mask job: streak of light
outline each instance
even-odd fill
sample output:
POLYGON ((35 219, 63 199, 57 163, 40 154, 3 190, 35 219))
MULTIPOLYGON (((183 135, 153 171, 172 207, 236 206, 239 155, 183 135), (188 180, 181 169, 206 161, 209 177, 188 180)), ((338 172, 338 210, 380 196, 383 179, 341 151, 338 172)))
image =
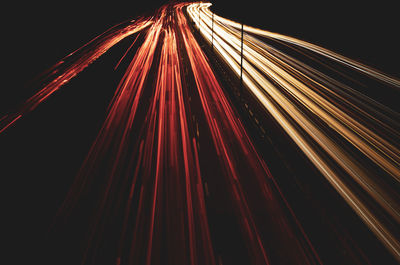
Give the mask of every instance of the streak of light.
MULTIPOLYGON (((256 37, 266 37, 283 41, 289 45, 299 46, 352 68, 391 86, 400 87, 400 81, 350 59, 315 45, 290 37, 258 29, 244 25, 245 36, 243 46, 243 82, 249 90, 263 104, 266 109, 323 175, 395 257, 400 261, 400 243, 393 233, 394 226, 389 222, 364 199, 360 198, 345 179, 349 176, 369 195, 369 199, 379 204, 385 212, 389 214, 395 223, 400 223, 400 214, 399 195, 384 179, 379 179, 362 164, 357 158, 363 155, 371 162, 382 169, 396 182, 400 182, 400 154, 398 144, 399 136, 397 130, 391 130, 392 125, 398 128, 399 115, 349 88, 337 81, 326 78, 313 68, 305 66, 288 55, 276 50, 256 37), (332 136, 331 129, 341 136, 340 141, 346 141, 362 154, 356 156, 341 146, 338 137, 332 136), (333 160, 346 174, 341 174, 331 165, 333 160), (339 98, 343 104, 335 104, 335 98, 339 98), (323 126, 319 125, 316 120, 323 121, 323 126), (372 128, 383 128, 379 132, 372 128), (363 102, 363 104, 355 104, 351 102, 363 102), (385 117, 379 120, 373 117, 385 117)), ((241 24, 221 17, 214 14, 214 25, 212 25, 212 13, 208 8, 211 4, 195 4, 188 6, 187 11, 207 42, 212 42, 215 50, 238 76, 240 75, 240 33, 241 24)))
POLYGON ((94 194, 99 198, 90 209, 92 217, 83 261, 94 260, 107 228, 107 220, 112 219, 115 207, 124 213, 117 248, 116 264, 126 261, 130 264, 164 264, 160 260, 164 252, 160 248, 161 237, 166 234, 166 258, 176 264, 218 264, 208 222, 203 184, 205 178, 219 177, 232 202, 232 207, 253 264, 269 264, 273 261, 284 259, 297 264, 321 264, 319 257, 290 207, 281 202, 281 196, 269 182, 272 177, 265 163, 258 154, 236 113, 226 97, 213 72, 205 55, 191 32, 183 12, 184 4, 177 4, 174 9, 165 6, 159 10, 147 32, 143 42, 126 71, 110 104, 108 115, 80 170, 59 214, 60 218, 72 215, 85 197, 92 193, 92 187, 100 187, 100 191, 94 194), (215 155, 220 174, 209 176, 203 172, 201 157, 215 155), (194 111, 188 101, 189 93, 192 101, 199 102, 201 116, 207 126, 200 128, 193 118, 194 111), (206 154, 200 146, 206 140, 212 143, 214 154, 206 154), (196 87, 190 87, 186 84, 185 79, 191 79, 196 87), (183 66, 181 60, 183 56, 188 56, 188 64, 183 66), (281 205, 288 209, 292 215, 288 216, 281 205), (124 207, 114 202, 119 201, 124 207), (112 158, 104 161, 104 157, 112 158))
MULTIPOLYGON (((107 116, 81 167, 57 216, 64 221, 70 218, 87 219, 82 225, 86 234, 81 264, 92 263, 103 259, 103 249, 111 253, 114 264, 222 264, 224 257, 212 234, 220 232, 212 229, 208 209, 210 196, 216 201, 221 197, 230 202, 225 205, 233 212, 228 221, 237 224, 239 237, 245 242, 243 251, 252 264, 274 264, 284 261, 288 264, 323 264, 320 256, 282 191, 246 131, 238 114, 224 92, 206 56, 192 32, 185 12, 186 10, 204 37, 239 78, 242 63, 243 84, 261 103, 298 147, 396 258, 400 258, 400 245, 394 233, 394 224, 400 222, 399 195, 389 184, 400 180, 400 158, 398 141, 399 115, 393 111, 342 83, 264 42, 263 38, 275 39, 297 47, 301 47, 390 85, 399 87, 399 81, 371 68, 315 45, 283 35, 244 26, 243 44, 241 40, 240 24, 211 13, 208 4, 179 3, 162 6, 152 18, 136 20, 114 27, 64 58, 45 74, 50 82, 15 112, 0 118, 0 133, 31 111, 113 46, 128 36, 140 32, 143 39, 124 74, 109 105, 107 116), (379 179, 361 162, 368 160, 386 175, 379 179), (344 142, 356 150, 352 152, 340 144, 344 142), (207 164, 212 158, 215 168, 208 169, 207 164), (364 191, 366 196, 360 196, 359 191, 364 191), (242 46, 244 57, 240 56, 242 46)), ((137 36, 117 64, 115 70, 137 41, 137 36)), ((367 258, 354 257, 354 263, 368 263, 367 258)))
POLYGON ((0 133, 4 132, 17 118, 15 117, 21 117, 35 109, 40 103, 44 101, 87 67, 116 44, 125 38, 146 28, 153 23, 150 18, 141 18, 126 24, 122 23, 113 27, 96 37, 85 45, 69 54, 44 73, 41 79, 46 80, 48 83, 35 94, 28 99, 15 111, 3 117, 0 121, 0 133))
MULTIPOLYGON (((236 139, 243 153, 241 157, 246 159, 246 164, 250 165, 247 175, 252 176, 258 181, 258 185, 264 188, 263 193, 266 206, 277 199, 272 196, 269 185, 266 182, 265 176, 271 177, 268 169, 257 153, 242 125, 232 109, 216 79, 203 52, 191 33, 188 29, 182 26, 185 24, 182 12, 178 18, 178 24, 181 25, 181 30, 196 82, 201 101, 213 139, 214 144, 224 165, 230 185, 238 207, 239 214, 242 220, 244 228, 250 240, 249 245, 251 246, 255 264, 262 263, 269 263, 267 251, 263 245, 253 214, 250 209, 250 203, 243 189, 244 184, 243 175, 239 173, 237 168, 238 163, 231 160, 234 156, 228 142, 229 139, 236 139), (215 104, 217 107, 212 108, 210 104, 215 104), (218 123, 216 117, 220 117, 218 123)), ((286 247, 291 246, 293 253, 297 253, 296 263, 321 263, 313 247, 307 239, 307 235, 303 234, 308 244, 309 251, 313 257, 309 259, 299 253, 305 253, 306 249, 300 250, 299 245, 289 243, 282 237, 281 241, 285 241, 286 247)), ((282 236, 292 232, 288 231, 281 231, 282 236)), ((286 219, 281 217, 283 222, 286 219)), ((274 229, 279 229, 277 225, 274 229)))
MULTIPOLYGON (((396 78, 387 75, 371 67, 365 65, 356 61, 334 52, 327 49, 311 43, 288 36, 268 31, 245 25, 243 29, 247 32, 253 33, 257 35, 271 38, 280 40, 305 48, 322 55, 327 57, 340 63, 348 66, 354 69, 377 79, 390 84, 399 88, 400 88, 400 81, 396 78)), ((218 20, 225 24, 233 27, 240 30, 241 24, 228 19, 222 17, 218 17, 218 20)))

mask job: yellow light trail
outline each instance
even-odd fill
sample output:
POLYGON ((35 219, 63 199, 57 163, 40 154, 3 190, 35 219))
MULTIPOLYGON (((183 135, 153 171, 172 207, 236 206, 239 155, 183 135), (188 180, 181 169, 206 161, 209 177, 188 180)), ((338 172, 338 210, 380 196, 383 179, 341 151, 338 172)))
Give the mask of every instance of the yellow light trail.
MULTIPOLYGON (((356 149, 370 161, 387 173, 397 185, 400 181, 400 165, 399 136, 399 114, 360 94, 336 80, 332 80, 308 66, 266 44, 256 37, 275 39, 293 46, 301 47, 344 65, 354 70, 392 86, 396 89, 400 89, 400 80, 386 75, 374 69, 326 49, 310 43, 287 36, 244 25, 243 58, 243 83, 260 102, 315 166, 394 256, 400 261, 400 244, 394 233, 400 223, 400 212, 399 195, 388 182, 370 172, 355 156, 342 146, 338 140, 327 132, 332 130, 356 149), (369 201, 358 195, 346 181, 349 176, 369 195, 369 201), (370 201, 377 202, 384 212, 390 215, 390 221, 383 217, 381 210, 371 205, 370 201), (340 174, 335 169, 338 165, 346 174, 340 174), (323 121, 323 128, 315 119, 323 121), (340 99, 339 104, 334 99, 340 99), (380 128, 379 132, 374 128, 380 128)), ((211 3, 197 3, 188 6, 186 10, 207 42, 212 42, 215 50, 231 68, 236 75, 240 76, 241 24, 221 17, 214 14, 214 22, 210 9, 211 3)))

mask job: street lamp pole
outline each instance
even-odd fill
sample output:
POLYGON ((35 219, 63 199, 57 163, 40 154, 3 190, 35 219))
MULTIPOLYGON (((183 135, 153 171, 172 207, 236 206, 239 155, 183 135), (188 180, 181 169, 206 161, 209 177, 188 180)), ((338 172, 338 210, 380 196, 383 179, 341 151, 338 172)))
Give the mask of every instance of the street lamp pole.
POLYGON ((241 25, 241 53, 240 70, 240 87, 242 91, 243 89, 243 22, 241 25))
POLYGON ((213 41, 214 35, 213 37, 214 33, 214 29, 213 31, 214 25, 214 13, 212 13, 212 42, 211 43, 212 45, 211 46, 213 51, 213 41))

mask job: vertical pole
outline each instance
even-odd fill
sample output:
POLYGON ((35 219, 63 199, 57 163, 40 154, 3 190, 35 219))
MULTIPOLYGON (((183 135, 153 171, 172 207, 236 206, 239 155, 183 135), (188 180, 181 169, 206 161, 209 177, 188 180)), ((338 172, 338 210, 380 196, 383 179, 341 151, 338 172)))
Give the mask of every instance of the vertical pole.
POLYGON ((200 29, 200 21, 201 23, 200 17, 200 13, 201 11, 200 6, 200 2, 199 5, 199 13, 198 17, 199 25, 199 31, 200 29))
POLYGON ((213 40, 214 36, 213 38, 214 30, 213 32, 214 24, 214 13, 212 13, 212 38, 211 45, 212 43, 211 47, 213 51, 213 40))
POLYGON ((243 89, 243 76, 242 78, 243 72, 243 22, 241 25, 241 54, 240 71, 240 88, 242 92, 243 89))

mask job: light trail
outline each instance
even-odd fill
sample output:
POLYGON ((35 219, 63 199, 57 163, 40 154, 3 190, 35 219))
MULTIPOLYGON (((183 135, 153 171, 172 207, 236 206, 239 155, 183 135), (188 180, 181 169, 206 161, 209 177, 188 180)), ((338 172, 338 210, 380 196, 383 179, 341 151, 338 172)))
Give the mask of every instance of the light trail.
MULTIPOLYGON (((290 45, 304 48, 393 86, 400 88, 400 81, 371 68, 318 46, 290 37, 258 29, 244 25, 245 36, 243 46, 243 82, 249 90, 264 106, 267 112, 272 115, 284 130, 345 200, 395 257, 400 261, 400 244, 395 235, 397 229, 395 223, 400 224, 399 193, 391 187, 391 181, 400 182, 399 126, 399 114, 366 97, 338 81, 333 80, 320 72, 263 42, 261 38, 265 37, 278 40, 290 45), (369 195, 369 199, 379 204, 384 211, 391 216, 392 221, 387 221, 379 209, 374 208, 369 201, 361 198, 345 180, 350 177, 369 195), (388 174, 389 180, 383 177, 377 178, 376 173, 369 171, 359 159, 367 159, 388 174), (361 154, 351 153, 340 144, 344 140, 357 149, 361 154), (347 174, 341 174, 331 165, 333 160, 347 174), (334 136, 333 131, 341 136, 334 136)), ((204 38, 211 43, 216 51, 238 76, 240 75, 240 33, 241 24, 215 15, 213 22, 209 3, 193 4, 188 7, 188 13, 196 24, 204 38)))
MULTIPOLYGON (((327 49, 311 43, 288 36, 256 28, 250 26, 244 25, 244 31, 255 34, 259 36, 262 36, 280 40, 301 47, 305 48, 319 54, 327 57, 340 63, 348 66, 354 69, 372 77, 400 88, 400 80, 389 76, 371 67, 365 65, 327 49)), ((225 18, 218 16, 218 20, 222 22, 223 24, 228 25, 237 29, 241 29, 241 24, 225 18)), ((210 4, 203 4, 204 7, 210 4)))
POLYGON ((186 4, 168 5, 159 10, 146 34, 145 39, 128 68, 109 107, 110 111, 59 213, 59 218, 68 218, 81 208, 82 199, 94 196, 98 198, 90 209, 90 219, 87 246, 83 259, 84 263, 99 259, 95 254, 106 244, 108 248, 117 249, 116 264, 163 264, 163 258, 174 264, 217 264, 218 260, 210 231, 204 187, 205 177, 210 182, 217 181, 224 184, 225 192, 232 204, 233 216, 240 225, 241 237, 246 241, 246 249, 240 250, 248 253, 252 264, 272 264, 283 260, 298 264, 321 264, 319 257, 293 212, 288 217, 284 209, 290 209, 275 186, 270 184, 271 175, 265 163, 258 154, 244 128, 213 73, 206 57, 192 34, 183 12, 186 4), (115 218, 118 211, 123 216, 118 228, 120 236, 117 244, 103 241, 106 232, 111 230, 109 220, 115 218), (210 155, 217 160, 217 167, 211 173, 204 169, 210 155), (189 102, 199 102, 200 109, 193 109, 189 102), (182 66, 181 58, 187 56, 189 65, 182 66), (164 240, 166 245, 164 251, 159 244, 164 240), (101 187, 99 192, 92 191, 92 187, 101 187), (211 150, 202 149, 211 142, 211 150), (198 128, 198 123, 205 123, 206 127, 198 128), (186 83, 191 81, 195 86, 190 88, 186 83), (155 73, 154 82, 148 77, 155 73))
MULTIPOLYGON (((271 189, 266 181, 266 176, 271 177, 266 166, 257 153, 238 118, 233 111, 214 75, 203 52, 188 29, 183 27, 185 21, 182 11, 178 17, 178 24, 181 25, 181 30, 197 85, 201 101, 211 133, 213 138, 214 144, 225 167, 225 171, 233 193, 233 199, 237 202, 239 213, 241 220, 245 222, 243 225, 248 234, 250 240, 249 244, 252 248, 252 254, 254 257, 254 264, 260 264, 269 263, 267 255, 268 250, 265 250, 250 209, 248 199, 243 189, 244 183, 243 176, 236 167, 240 162, 231 160, 235 156, 232 149, 229 147, 234 139, 241 148, 242 155, 238 156, 246 159, 246 164, 251 165, 246 174, 250 177, 254 177, 258 182, 259 187, 263 187, 263 194, 266 205, 270 205, 272 200, 277 200, 271 196, 271 189), (215 103, 214 109, 210 106, 215 103)), ((285 235, 291 231, 281 231, 281 240, 287 248, 292 248, 292 254, 299 253, 295 259, 297 263, 303 263, 320 262, 318 256, 311 245, 308 246, 310 250, 315 252, 310 254, 315 256, 309 260, 300 254, 303 250, 291 242, 285 240, 285 235)), ((283 213, 274 212, 281 215, 281 221, 286 222, 283 213)), ((279 229, 279 225, 273 224, 274 230, 279 229)), ((270 207, 266 212, 273 211, 270 207)), ((276 202, 271 205, 277 205, 279 203, 276 202)), ((308 242, 307 236, 303 234, 308 242)), ((289 228, 288 222, 286 225, 289 228)))
MULTIPOLYGON (((247 132, 239 114, 228 97, 204 52, 193 33, 193 27, 187 19, 191 17, 206 41, 212 42, 215 51, 239 78, 243 62, 243 84, 319 171, 395 257, 400 260, 400 245, 397 236, 400 219, 400 197, 396 188, 400 181, 399 114, 343 83, 270 45, 266 40, 277 40, 291 47, 302 48, 392 86, 399 87, 400 81, 321 47, 283 35, 244 26, 244 43, 241 42, 241 24, 212 14, 209 9, 210 4, 172 3, 161 7, 153 16, 119 24, 64 58, 45 73, 43 87, 14 112, 0 118, 0 134, 48 98, 112 47, 128 36, 139 33, 113 69, 120 67, 121 60, 128 60, 133 45, 138 46, 110 102, 105 119, 57 215, 53 229, 68 234, 78 234, 71 245, 79 246, 77 262, 83 264, 188 264, 192 265, 253 264, 322 264, 327 261, 326 251, 333 251, 329 244, 340 244, 341 258, 350 264, 369 264, 369 259, 348 234, 325 233, 319 240, 295 213, 278 183, 279 176, 273 175, 247 132), (321 239, 329 243, 327 248, 316 245, 321 239), (377 169, 364 165, 363 161, 373 164, 377 169), (378 179, 376 172, 382 172, 378 179)), ((321 226, 347 232, 332 223, 321 226)))
POLYGON ((46 71, 40 78, 46 85, 42 88, 34 95, 25 101, 18 109, 13 112, 3 116, 0 120, 0 134, 8 128, 16 120, 35 109, 40 103, 44 101, 87 67, 116 44, 125 38, 142 30, 149 26, 152 22, 150 18, 138 18, 138 19, 116 25, 98 36, 80 48, 72 52, 46 71))

